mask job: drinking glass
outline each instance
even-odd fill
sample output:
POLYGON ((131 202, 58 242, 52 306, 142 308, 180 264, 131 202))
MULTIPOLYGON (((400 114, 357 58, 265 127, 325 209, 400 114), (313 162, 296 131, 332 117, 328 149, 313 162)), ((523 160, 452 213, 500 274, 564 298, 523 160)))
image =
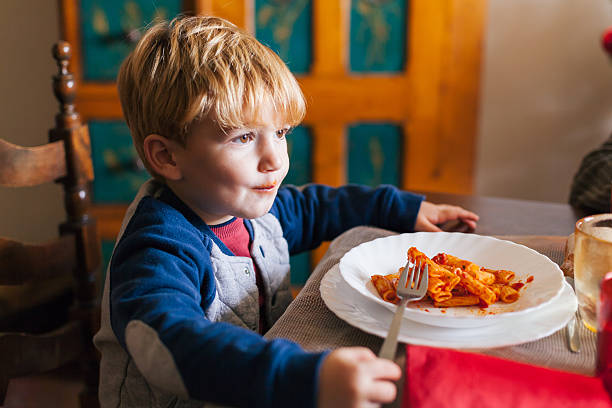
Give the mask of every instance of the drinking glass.
POLYGON ((582 320, 586 327, 595 332, 597 331, 597 310, 600 293, 600 285, 605 274, 612 270, 612 214, 599 214, 586 217, 577 221, 575 229, 574 269, 576 293, 582 320))

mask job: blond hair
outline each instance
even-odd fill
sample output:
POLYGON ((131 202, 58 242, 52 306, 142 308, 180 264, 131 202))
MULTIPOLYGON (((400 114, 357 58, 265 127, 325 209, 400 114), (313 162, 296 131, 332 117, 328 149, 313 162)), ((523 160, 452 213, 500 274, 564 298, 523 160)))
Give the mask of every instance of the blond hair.
POLYGON ((271 50, 257 41, 254 37, 221 18, 201 16, 178 17, 169 22, 159 22, 148 30, 121 66, 118 76, 118 89, 124 115, 131 132, 135 148, 150 173, 156 176, 147 163, 143 150, 144 139, 151 134, 158 134, 185 145, 191 124, 206 116, 214 118, 221 128, 237 128, 246 126, 259 116, 260 109, 271 104, 287 124, 294 126, 300 123, 305 114, 304 97, 296 80, 282 60, 271 50))

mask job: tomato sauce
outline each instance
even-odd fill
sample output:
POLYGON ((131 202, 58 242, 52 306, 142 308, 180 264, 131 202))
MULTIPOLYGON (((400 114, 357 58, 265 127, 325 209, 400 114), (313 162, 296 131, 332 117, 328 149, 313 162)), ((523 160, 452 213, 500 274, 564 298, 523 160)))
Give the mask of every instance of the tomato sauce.
POLYGON ((517 282, 510 285, 513 289, 517 290, 517 291, 521 289, 525 284, 521 282, 517 282))

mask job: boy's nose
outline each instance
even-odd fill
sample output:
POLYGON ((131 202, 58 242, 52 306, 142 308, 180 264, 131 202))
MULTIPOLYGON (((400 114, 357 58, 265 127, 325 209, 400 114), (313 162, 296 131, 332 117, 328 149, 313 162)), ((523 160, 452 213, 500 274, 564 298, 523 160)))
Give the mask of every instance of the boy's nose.
POLYGON ((271 137, 265 137, 261 147, 261 153, 259 165, 259 171, 266 172, 275 171, 281 168, 283 163, 283 157, 286 148, 284 143, 279 142, 278 140, 274 140, 275 135, 271 137))

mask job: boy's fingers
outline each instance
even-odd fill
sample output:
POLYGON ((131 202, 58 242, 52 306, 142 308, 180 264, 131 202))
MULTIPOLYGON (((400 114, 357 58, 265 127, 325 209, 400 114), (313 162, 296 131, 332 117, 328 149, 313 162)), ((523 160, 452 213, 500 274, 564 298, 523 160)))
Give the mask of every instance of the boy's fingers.
POLYGON ((396 380, 400 378, 402 373, 400 367, 395 363, 389 360, 378 358, 368 363, 367 373, 374 379, 379 380, 396 380))
POLYGON ((424 231, 433 232, 440 231, 440 230, 429 218, 429 216, 425 215, 419 215, 416 220, 414 228, 415 228, 415 231, 424 231))
POLYGON ((395 399, 397 392, 396 386, 393 381, 400 379, 402 374, 401 368, 395 363, 388 360, 378 358, 370 363, 367 371, 372 377, 372 381, 365 394, 366 399, 373 402, 380 403, 386 403, 391 402, 395 399))
POLYGON ((477 220, 479 219, 479 216, 475 213, 471 211, 465 209, 461 207, 457 207, 460 211, 460 216, 463 217, 472 219, 477 220))
POLYGON ((477 224, 476 220, 469 218, 460 217, 459 220, 464 223, 473 228, 475 228, 477 224))
POLYGON ((429 232, 440 232, 443 230, 437 226, 436 225, 429 222, 425 225, 425 227, 424 231, 429 232))
POLYGON ((434 224, 427 219, 424 219, 421 225, 421 230, 427 232, 438 232, 442 231, 439 227, 434 224))
POLYGON ((477 224, 476 223, 475 221, 471 220, 462 220, 464 223, 468 225, 471 229, 475 229, 477 224))
POLYGON ((479 219, 479 217, 473 217, 471 216, 467 217, 461 216, 458 218, 465 222, 470 222, 475 224, 479 219))
POLYGON ((446 208, 448 209, 444 212, 447 219, 455 218, 466 219, 477 221, 480 217, 474 213, 464 209, 461 207, 451 206, 446 208))
POLYGON ((363 347, 351 347, 350 349, 353 354, 354 352, 353 356, 356 360, 363 361, 374 360, 376 359, 376 355, 369 348, 363 347))
POLYGON ((381 403, 385 403, 392 402, 395 398, 397 393, 397 389, 394 383, 387 381, 374 381, 369 388, 368 392, 365 395, 366 399, 372 402, 381 403))

